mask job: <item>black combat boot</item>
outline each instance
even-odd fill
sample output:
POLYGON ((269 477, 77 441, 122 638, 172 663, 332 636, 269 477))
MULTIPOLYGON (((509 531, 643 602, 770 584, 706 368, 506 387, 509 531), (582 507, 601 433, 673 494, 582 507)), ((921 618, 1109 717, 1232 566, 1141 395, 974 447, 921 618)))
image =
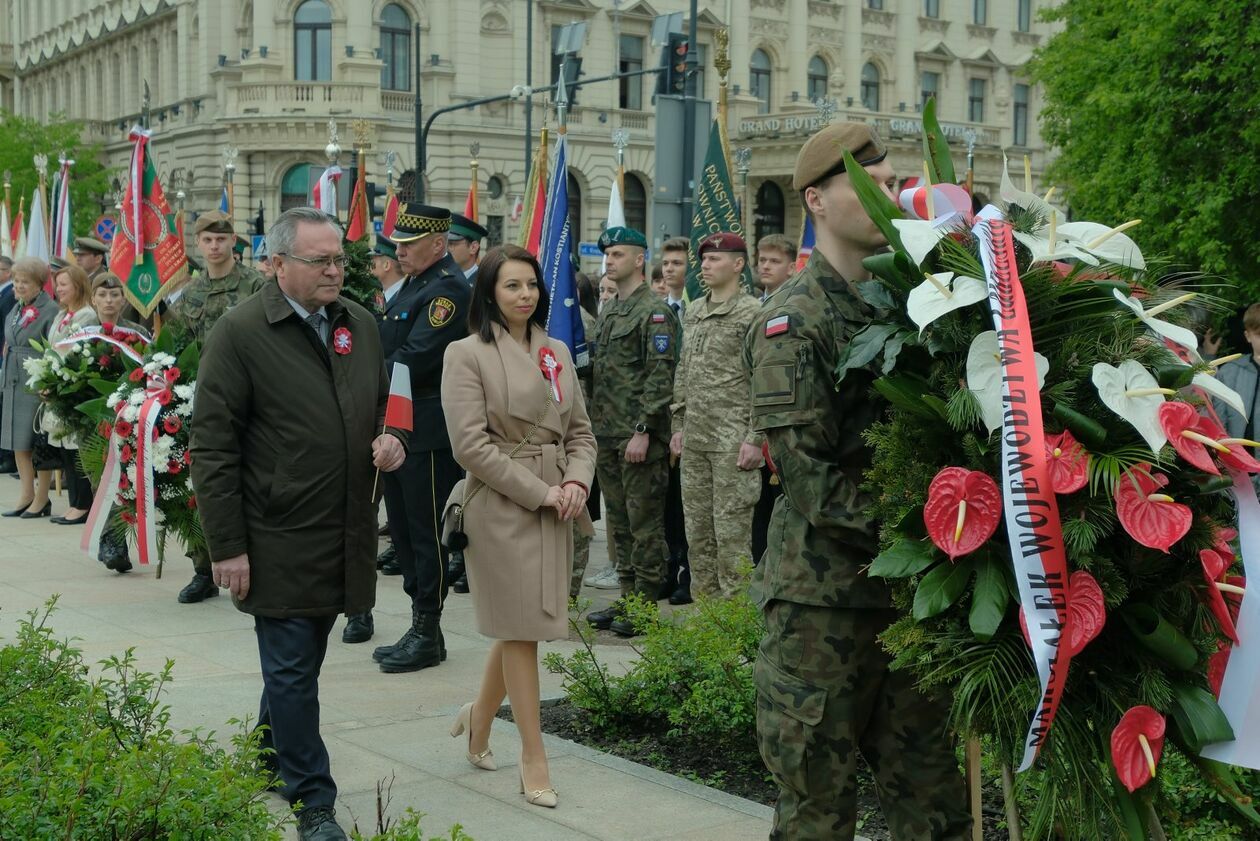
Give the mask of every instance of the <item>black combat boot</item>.
POLYGON ((99 560, 106 568, 120 573, 124 573, 132 569, 132 564, 130 560, 126 540, 112 531, 106 531, 102 536, 99 553, 99 560))
POLYGON ((678 583, 677 587, 668 598, 670 605, 683 605, 692 603, 693 599, 690 590, 690 583, 691 579, 689 566, 684 564, 680 569, 678 577, 678 583))
POLYGON ((219 596, 219 587, 213 583, 212 576, 200 573, 195 573, 189 584, 184 587, 178 595, 178 601, 185 604, 200 602, 207 598, 219 596))
POLYGON ((383 575, 388 575, 392 576, 401 575, 402 571, 397 559, 396 552, 393 546, 391 545, 380 553, 377 560, 377 570, 383 575))
POLYGON ((404 636, 394 651, 379 661, 381 671, 387 673, 396 673, 416 671, 425 668, 440 665, 443 646, 440 627, 440 614, 436 613, 421 612, 413 608, 413 622, 410 637, 404 636))
POLYGON ((681 568, 684 563, 683 557, 679 552, 671 551, 666 572, 659 590, 655 596, 656 600, 666 600, 673 594, 679 582, 679 576, 681 568))
POLYGON ((608 630, 614 621, 622 617, 624 613, 623 600, 619 598, 602 610, 590 612, 587 617, 588 624, 598 630, 608 630))
MULTIPOLYGON (((630 617, 623 612, 610 623, 609 630, 621 637, 629 638, 641 635, 643 631, 635 626, 630 617)), ((649 610, 654 612, 658 609, 656 602, 649 599, 648 593, 640 593, 640 596, 644 601, 649 610)))
POLYGON ((367 613, 347 616, 347 622, 342 635, 342 643, 362 643, 370 640, 374 633, 374 622, 372 614, 369 610, 367 613))
MULTIPOLYGON (((414 633, 414 626, 409 628, 404 634, 396 643, 377 647, 373 652, 372 657, 374 661, 379 663, 392 654, 402 645, 409 640, 414 633)), ((439 627, 440 660, 445 661, 447 658, 447 652, 443 635, 439 627)))

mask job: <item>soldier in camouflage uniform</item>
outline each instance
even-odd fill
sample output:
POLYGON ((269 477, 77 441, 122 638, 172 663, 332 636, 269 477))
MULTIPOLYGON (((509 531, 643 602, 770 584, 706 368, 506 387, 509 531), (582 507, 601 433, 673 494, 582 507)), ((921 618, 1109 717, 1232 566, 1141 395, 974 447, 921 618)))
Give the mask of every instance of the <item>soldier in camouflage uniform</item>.
POLYGON ((856 821, 856 758, 860 750, 873 773, 892 837, 901 841, 969 838, 971 823, 961 776, 946 732, 947 706, 919 692, 907 671, 892 671, 877 636, 894 620, 885 584, 864 572, 877 551, 877 525, 865 514, 869 501, 859 488, 871 455, 860 435, 883 411, 871 394, 872 371, 852 371, 837 390, 834 371, 840 349, 875 315, 853 284, 868 276, 860 262, 886 244, 883 237, 864 212, 844 170, 842 152, 847 149, 891 197, 896 182, 883 145, 864 123, 829 125, 806 142, 797 159, 793 182, 814 222, 818 242, 805 269, 783 285, 768 302, 748 335, 745 360, 751 372, 753 427, 765 433, 785 492, 774 507, 765 557, 755 571, 750 594, 765 613, 766 629, 753 672, 758 695, 757 730, 762 757, 780 787, 771 839, 853 839, 856 821))
MULTIPOLYGON (((618 574, 622 597, 635 593, 654 605, 665 573, 665 551, 662 525, 668 478, 669 407, 672 400, 674 372, 680 328, 673 311, 643 282, 646 240, 641 232, 616 226, 602 233, 598 243, 607 259, 607 273, 618 285, 618 301, 609 302, 601 315, 591 394, 592 427, 598 441, 597 474, 607 505, 608 529, 616 546, 618 574)), ((624 617, 620 599, 606 610, 589 613, 588 622, 594 627, 633 637, 634 626, 624 617)))
POLYGON ((708 288, 705 296, 690 303, 683 319, 683 349, 675 381, 671 449, 681 460, 682 497, 687 534, 692 593, 709 597, 731 597, 744 588, 737 566, 749 559, 753 507, 760 496, 761 435, 750 430, 749 371, 740 362, 744 338, 760 311, 760 303, 739 285, 747 257, 745 241, 734 233, 717 233, 702 241, 699 250, 702 276, 708 288))
MULTIPOLYGON (((266 281, 257 271, 236 261, 233 251, 235 236, 231 218, 218 210, 199 215, 195 225, 196 245, 205 261, 205 271, 191 279, 173 294, 166 317, 166 329, 177 331, 181 344, 196 342, 201 346, 219 318, 232 307, 261 289, 266 281)), ((190 583, 181 590, 177 598, 180 603, 196 603, 220 593, 213 581, 208 553, 202 550, 193 553, 194 574, 190 583)))

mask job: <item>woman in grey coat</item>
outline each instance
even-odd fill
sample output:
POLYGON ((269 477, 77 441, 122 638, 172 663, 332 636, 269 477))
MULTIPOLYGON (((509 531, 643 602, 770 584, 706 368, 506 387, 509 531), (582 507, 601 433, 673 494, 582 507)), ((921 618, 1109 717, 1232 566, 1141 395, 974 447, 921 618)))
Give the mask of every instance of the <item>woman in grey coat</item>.
POLYGON ((44 340, 58 307, 42 289, 48 274, 48 265, 37 257, 25 257, 13 265, 13 286, 16 302, 4 325, 4 357, 0 374, 3 408, 0 418, 0 449, 13 450, 21 482, 21 502, 15 510, 2 514, 7 517, 35 518, 49 516, 51 509, 49 494, 51 471, 35 471, 32 452, 34 439, 33 420, 40 402, 38 396, 26 388, 27 375, 23 362, 43 355, 29 344, 31 340, 44 340))

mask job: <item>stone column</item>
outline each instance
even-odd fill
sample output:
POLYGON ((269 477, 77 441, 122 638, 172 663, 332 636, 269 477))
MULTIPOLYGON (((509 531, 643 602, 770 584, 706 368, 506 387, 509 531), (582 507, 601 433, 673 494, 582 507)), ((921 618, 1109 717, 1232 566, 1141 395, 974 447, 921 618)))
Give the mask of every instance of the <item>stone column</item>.
POLYGON ((276 50, 286 55, 292 50, 289 46, 278 42, 279 33, 276 28, 275 19, 276 13, 275 0, 254 0, 252 28, 254 42, 250 45, 255 53, 260 46, 267 46, 269 51, 276 50))
POLYGON ((896 101, 889 104, 884 110, 896 111, 900 103, 904 102, 908 113, 913 112, 919 97, 915 53, 918 48, 918 26, 917 19, 923 0, 893 0, 892 7, 896 14, 895 33, 897 43, 895 72, 896 76, 895 87, 896 101))
MULTIPOLYGON (((797 105, 804 105, 808 103, 808 65, 812 55, 808 42, 808 0, 789 0, 789 22, 788 51, 784 58, 787 65, 787 85, 780 95, 780 101, 791 105, 791 92, 796 91, 799 95, 797 105)), ((782 110, 774 106, 773 110, 782 110)))
POLYGON ((844 4, 843 42, 844 46, 845 83, 844 88, 839 94, 841 107, 847 107, 848 98, 853 98, 853 108, 860 107, 860 93, 861 71, 865 61, 862 43, 862 3, 854 1, 844 4))

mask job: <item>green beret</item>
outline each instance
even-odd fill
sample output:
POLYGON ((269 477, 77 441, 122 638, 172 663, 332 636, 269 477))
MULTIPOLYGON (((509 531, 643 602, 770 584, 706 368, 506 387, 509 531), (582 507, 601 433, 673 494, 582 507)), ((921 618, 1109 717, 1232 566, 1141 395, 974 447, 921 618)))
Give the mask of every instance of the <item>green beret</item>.
POLYGON ((886 156, 887 150, 872 128, 864 123, 848 122, 839 122, 828 125, 810 137, 802 147, 796 159, 792 186, 794 191, 800 191, 844 170, 844 152, 848 151, 861 166, 865 167, 880 163, 886 156))
POLYGON ((601 252, 605 252, 609 248, 615 245, 627 245, 647 249, 647 241, 643 233, 624 226, 617 226, 608 229, 603 232, 598 241, 598 246, 601 252))

